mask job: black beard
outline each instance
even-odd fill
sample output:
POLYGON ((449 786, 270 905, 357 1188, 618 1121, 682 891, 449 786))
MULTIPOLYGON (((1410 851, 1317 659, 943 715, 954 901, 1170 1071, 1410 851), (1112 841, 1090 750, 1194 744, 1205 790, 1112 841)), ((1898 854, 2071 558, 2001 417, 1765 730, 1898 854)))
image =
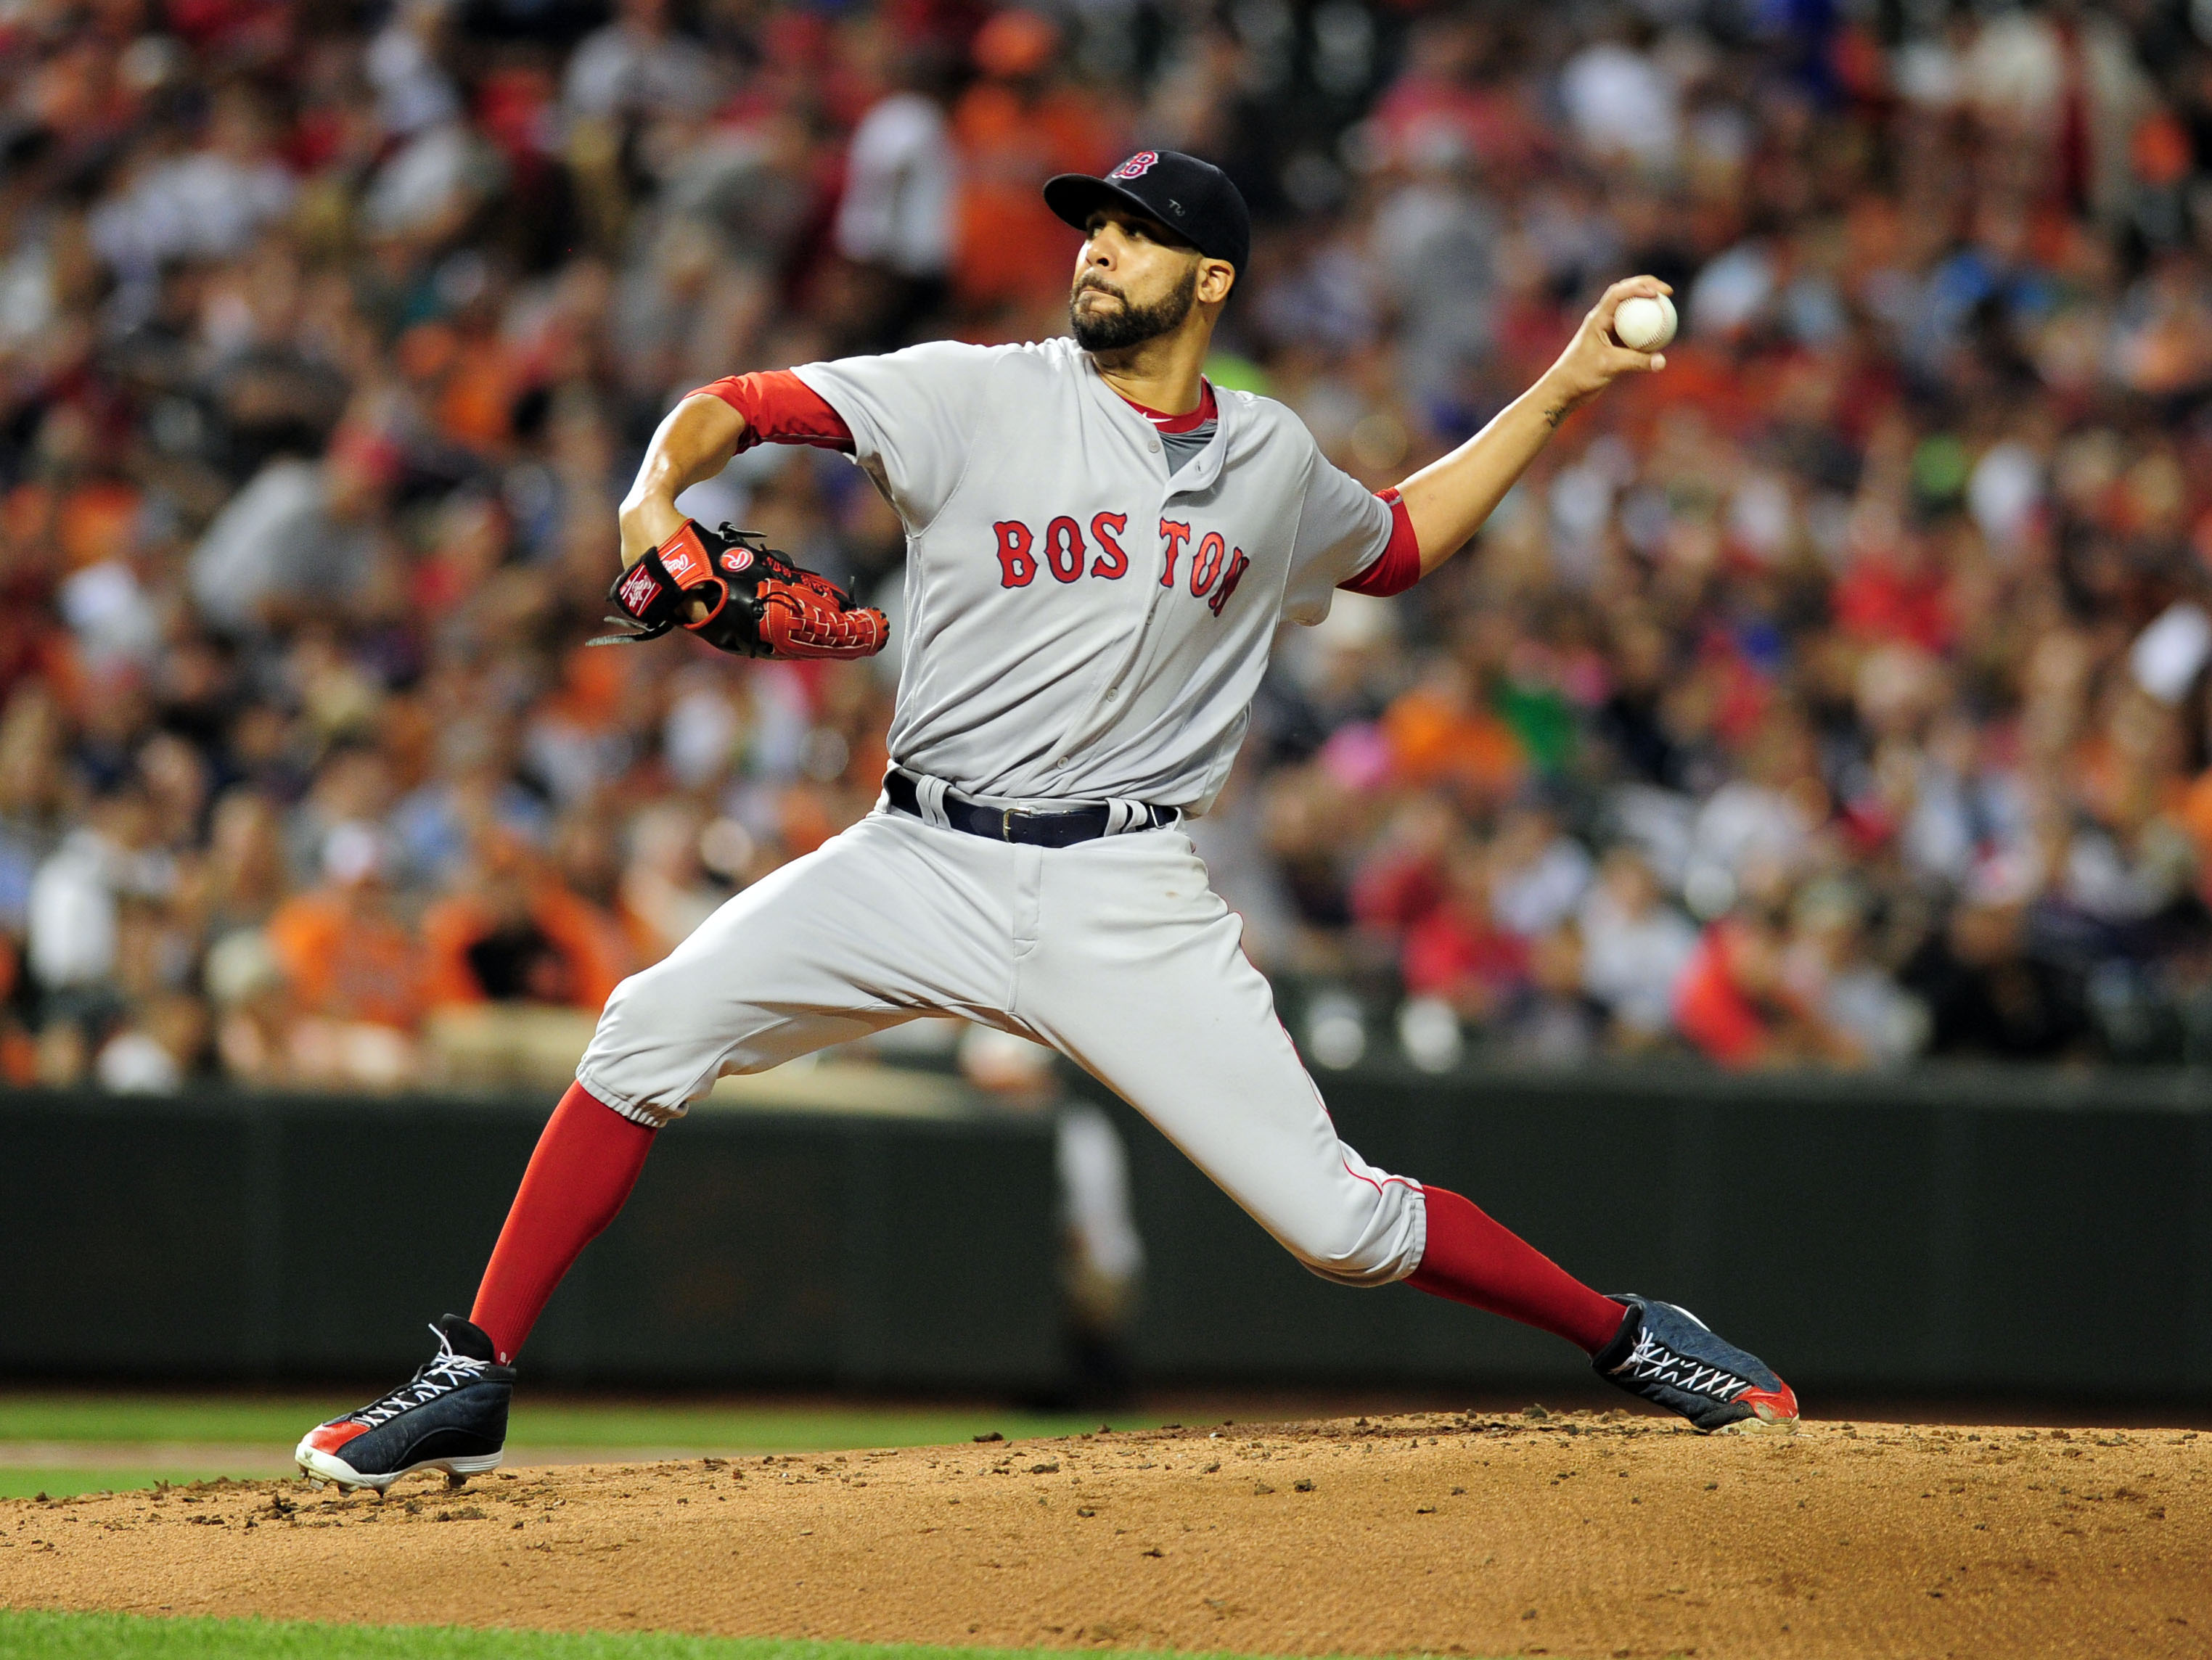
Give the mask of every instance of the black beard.
POLYGON ((1076 303, 1086 288, 1097 284, 1079 284, 1070 300, 1070 316, 1073 335, 1080 347, 1089 352, 1113 352, 1132 348, 1176 330, 1183 324, 1194 302, 1197 267, 1194 262, 1179 287, 1150 306, 1138 306, 1122 297, 1121 309, 1115 312, 1086 316, 1076 303))

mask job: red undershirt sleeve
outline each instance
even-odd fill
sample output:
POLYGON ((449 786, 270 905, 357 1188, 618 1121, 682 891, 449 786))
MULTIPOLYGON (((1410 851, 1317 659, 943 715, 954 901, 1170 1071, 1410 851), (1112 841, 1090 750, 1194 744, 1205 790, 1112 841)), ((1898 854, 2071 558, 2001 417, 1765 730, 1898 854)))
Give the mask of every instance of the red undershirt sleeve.
POLYGON ((1345 591, 1376 597, 1393 596, 1410 589, 1421 577, 1421 554, 1414 528, 1398 490, 1395 488, 1378 493, 1392 511, 1391 537, 1380 556, 1359 575, 1338 585, 1345 591))
POLYGON ((687 396, 708 395, 720 398, 743 415, 747 427, 737 446, 740 453, 763 441, 801 444, 850 452, 856 447, 849 427, 825 399, 790 371, 769 371, 725 378, 696 389, 687 396))

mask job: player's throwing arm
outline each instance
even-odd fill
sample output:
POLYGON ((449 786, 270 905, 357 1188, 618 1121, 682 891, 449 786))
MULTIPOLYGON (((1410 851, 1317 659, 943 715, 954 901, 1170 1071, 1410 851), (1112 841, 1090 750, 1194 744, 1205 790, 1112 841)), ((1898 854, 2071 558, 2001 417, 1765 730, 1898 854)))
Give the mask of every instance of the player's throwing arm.
POLYGON ((1563 421, 1623 374, 1657 373, 1666 367, 1662 349, 1672 334, 1641 336, 1653 342, 1646 350, 1625 346, 1616 330, 1617 315, 1626 301, 1663 301, 1671 318, 1670 285, 1644 275, 1612 284, 1583 319, 1572 340, 1549 371, 1467 444, 1405 481, 1400 489, 1421 548, 1421 574, 1427 575, 1467 542, 1481 526, 1563 421))

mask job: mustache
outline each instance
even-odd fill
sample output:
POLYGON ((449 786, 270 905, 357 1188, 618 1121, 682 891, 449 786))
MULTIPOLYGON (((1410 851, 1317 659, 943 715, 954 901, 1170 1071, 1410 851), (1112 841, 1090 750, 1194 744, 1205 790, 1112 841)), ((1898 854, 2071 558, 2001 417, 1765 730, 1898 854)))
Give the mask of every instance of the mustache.
POLYGON ((1128 297, 1125 292, 1100 277, 1091 274, 1086 274, 1078 279, 1074 286, 1074 295, 1079 296, 1085 292, 1094 290, 1121 300, 1125 305, 1128 304, 1128 297))

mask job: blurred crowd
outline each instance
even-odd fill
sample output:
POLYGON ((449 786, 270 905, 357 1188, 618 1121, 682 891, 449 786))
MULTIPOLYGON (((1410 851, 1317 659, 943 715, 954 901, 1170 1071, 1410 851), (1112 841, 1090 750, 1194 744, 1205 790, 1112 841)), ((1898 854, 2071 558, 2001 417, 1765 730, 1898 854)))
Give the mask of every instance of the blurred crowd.
POLYGON ((752 529, 892 612, 894 649, 866 665, 744 663, 687 643, 591 651, 617 554, 613 508, 658 418, 683 391, 720 375, 947 336, 988 342, 1061 333, 1076 239, 1036 199, 1043 178, 1166 144, 1221 161, 1253 203, 1256 234, 1209 373, 1289 403, 1340 464, 1380 488, 1467 437, 1543 368, 1604 282, 1640 270, 1671 282, 1684 321, 1668 368, 1576 415, 1464 555, 1398 600, 1344 597, 1321 627, 1287 632, 1231 785, 1193 833, 1314 1059, 1336 1066, 1388 1047, 1439 1070, 1476 1053, 1558 1063, 1614 1053, 1873 1068, 1928 1055, 2178 1062, 2212 1047, 2212 9, 2172 1, 1961 6, 1941 0, 1590 0, 1551 7, 1364 0, 0 0, 0 1078, 166 1090, 201 1075, 274 1085, 387 1086, 434 1076, 455 1011, 595 1009, 726 897, 870 810, 884 767, 903 548, 896 518, 842 457, 764 445, 683 504, 752 529))

